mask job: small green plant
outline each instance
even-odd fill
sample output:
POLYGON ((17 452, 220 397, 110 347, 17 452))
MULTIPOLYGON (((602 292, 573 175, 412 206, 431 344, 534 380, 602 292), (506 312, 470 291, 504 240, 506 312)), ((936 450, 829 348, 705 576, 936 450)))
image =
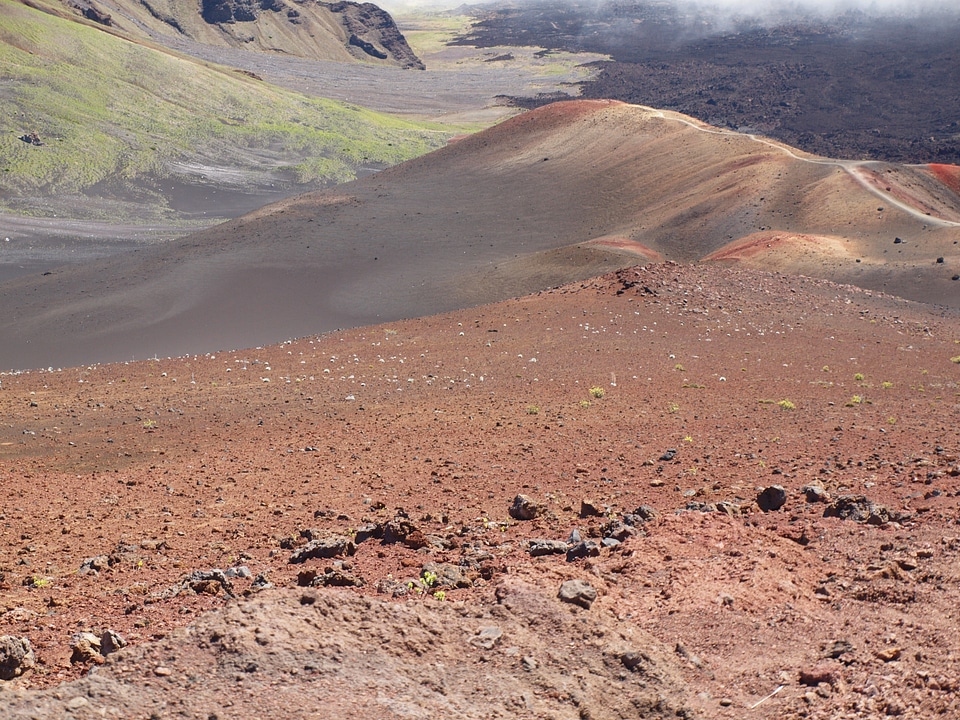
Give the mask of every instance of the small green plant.
POLYGON ((589 389, 590 396, 596 399, 602 399, 605 395, 605 391, 603 387, 598 386, 594 386, 589 389))
POLYGON ((446 598, 446 593, 442 590, 438 590, 433 593, 433 597, 439 601, 443 602, 446 598))
POLYGON ((864 380, 864 376, 863 374, 858 372, 854 376, 854 380, 858 382, 863 382, 864 380))
POLYGON ((535 415, 539 414, 540 410, 539 406, 535 405, 527 405, 526 411, 528 415, 535 415))
POLYGON ((887 418, 887 423, 891 425, 895 425, 897 421, 896 417, 891 416, 887 418))
POLYGON ((862 395, 855 395, 844 405, 847 407, 854 407, 859 405, 863 403, 864 399, 862 395))
POLYGON ((780 408, 784 410, 794 410, 796 407, 795 403, 788 399, 782 399, 777 403, 780 408))
POLYGON ((581 400, 579 403, 580 407, 584 408, 588 408, 591 407, 592 403, 590 401, 586 400, 581 400))
POLYGON ((679 363, 676 363, 674 367, 675 370, 682 372, 685 370, 683 365, 679 363))
POLYGON ((680 407, 676 402, 670 402, 667 407, 668 412, 672 414, 679 412, 680 407))
POLYGON ((431 571, 424 571, 421 576, 424 584, 429 588, 433 587, 437 583, 438 579, 438 575, 431 571))
POLYGON ((152 420, 147 420, 143 421, 142 425, 144 429, 154 429, 157 425, 157 421, 150 419, 152 420))
POLYGON ((955 356, 950 358, 950 361, 955 364, 960 364, 960 356, 955 356))
POLYGON ((42 588, 47 587, 51 585, 51 579, 44 577, 35 575, 30 577, 28 581, 29 586, 35 588, 42 588))

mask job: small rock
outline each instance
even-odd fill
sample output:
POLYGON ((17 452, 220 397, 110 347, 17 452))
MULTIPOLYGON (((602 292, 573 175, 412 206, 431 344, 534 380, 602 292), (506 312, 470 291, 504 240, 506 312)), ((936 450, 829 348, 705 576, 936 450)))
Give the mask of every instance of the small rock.
POLYGON ((221 588, 229 597, 234 597, 232 582, 221 569, 216 569, 196 571, 185 578, 181 585, 181 591, 188 590, 198 594, 207 594, 216 595, 221 588))
POLYGON ((600 547, 595 541, 590 540, 583 541, 569 548, 567 551, 566 559, 570 562, 587 557, 596 557, 600 555, 600 547))
POLYGON ((273 584, 268 579, 265 573, 261 573, 256 576, 251 585, 250 590, 254 592, 260 591, 265 589, 272 588, 273 584))
POLYGON ((840 677, 840 666, 836 663, 822 663, 814 666, 802 668, 799 674, 799 680, 801 684, 815 687, 822 683, 827 683, 831 685, 836 684, 840 677))
POLYGON ((66 703, 66 707, 71 710, 77 710, 81 708, 85 707, 89 705, 89 701, 85 697, 81 696, 75 696, 66 703))
POLYGON ((740 506, 738 504, 728 501, 720 501, 716 503, 716 511, 732 517, 739 517, 742 513, 740 506))
POLYGON ((773 485, 765 488, 757 495, 756 502, 758 507, 764 512, 769 512, 778 510, 783 507, 787 499, 787 494, 785 489, 779 485, 773 485))
POLYGON ((566 542, 562 541, 543 539, 532 539, 528 541, 528 551, 532 557, 536 557, 554 554, 562 554, 567 552, 569 546, 566 542))
POLYGON ((560 588, 558 595, 559 599, 564 602, 578 605, 586 609, 589 609, 597 597, 597 592, 590 584, 580 580, 570 580, 563 583, 560 588))
POLYGON ((101 653, 104 657, 117 651, 126 646, 126 642, 124 638, 112 629, 107 629, 100 635, 100 649, 101 653))
POLYGON ((78 573, 82 575, 89 574, 97 575, 109 567, 109 559, 107 555, 101 555, 85 559, 81 564, 78 573))
POLYGON ((377 592, 381 594, 387 594, 393 597, 401 597, 405 596, 409 593, 410 589, 405 583, 391 579, 381 579, 376 586, 377 592))
POLYGON ((357 527, 354 538, 354 542, 358 545, 370 539, 382 537, 383 533, 383 529, 380 525, 373 523, 368 523, 357 527))
POLYGON ((891 662, 899 659, 902 653, 902 648, 896 647, 892 647, 883 649, 875 653, 875 656, 883 662, 891 662))
POLYGON ((574 528, 568 537, 567 544, 576 544, 582 542, 581 534, 578 529, 574 528))
POLYGON ((659 458, 660 461, 665 462, 672 461, 675 457, 677 453, 677 450, 671 448, 664 452, 659 458))
POLYGON ((252 573, 247 566, 238 566, 236 567, 229 568, 223 572, 225 572, 225 576, 231 578, 240 578, 247 579, 252 577, 252 573))
POLYGON ((659 514, 656 509, 648 505, 641 505, 631 513, 627 513, 622 517, 625 524, 637 527, 647 522, 655 519, 659 514))
POLYGON ((311 583, 312 586, 336 587, 363 587, 365 583, 361 578, 340 568, 333 568, 318 576, 311 583))
POLYGON ((407 537, 413 533, 418 531, 417 527, 404 516, 399 515, 383 526, 382 541, 385 544, 401 543, 406 541, 407 537))
POLYGON ((822 653, 823 657, 836 659, 842 656, 842 655, 853 651, 853 646, 848 640, 838 640, 827 643, 823 647, 822 653))
POLYGON ((472 586, 471 580, 464 575, 462 571, 458 566, 448 563, 427 563, 422 567, 421 578, 432 577, 436 577, 432 585, 442 588, 468 588, 472 586))
POLYGON ((162 666, 158 666, 153 669, 153 673, 157 676, 162 677, 167 677, 172 675, 172 670, 166 667, 162 666))
POLYGON ((579 514, 580 518, 597 517, 601 517, 605 515, 605 508, 601 505, 590 499, 582 499, 579 514))
POLYGON ((288 561, 291 565, 305 562, 309 559, 325 559, 355 554, 356 546, 350 538, 343 536, 335 536, 312 540, 292 554, 288 561))
POLYGON ((806 502, 810 503, 823 502, 829 502, 829 495, 823 486, 819 484, 810 484, 801 488, 801 492, 805 495, 806 502))
POLYGON ((638 531, 634 527, 619 520, 612 520, 601 527, 601 533, 604 538, 611 538, 616 540, 622 542, 636 535, 638 531))
POLYGON ((494 646, 500 642, 503 634, 502 630, 496 626, 487 626, 479 629, 478 634, 470 638, 468 642, 472 645, 487 650, 491 650, 494 646))
POLYGON ((36 666, 36 658, 30 642, 27 638, 7 635, 0 637, 0 680, 11 680, 21 675, 36 666))
POLYGON ((101 665, 104 661, 100 637, 90 632, 81 632, 75 634, 71 639, 71 646, 72 653, 70 659, 70 663, 86 663, 90 662, 101 665))
POLYGON ((874 503, 862 495, 843 495, 838 497, 824 509, 823 517, 835 517, 873 525, 883 525, 890 521, 898 522, 905 518, 901 514, 890 510, 882 505, 874 503))
POLYGON ((517 520, 532 520, 540 514, 541 508, 539 504, 527 495, 520 494, 515 497, 512 504, 509 509, 509 513, 511 517, 517 520))
POLYGON ((535 670, 538 666, 536 659, 531 656, 524 656, 521 661, 522 666, 527 670, 535 670))

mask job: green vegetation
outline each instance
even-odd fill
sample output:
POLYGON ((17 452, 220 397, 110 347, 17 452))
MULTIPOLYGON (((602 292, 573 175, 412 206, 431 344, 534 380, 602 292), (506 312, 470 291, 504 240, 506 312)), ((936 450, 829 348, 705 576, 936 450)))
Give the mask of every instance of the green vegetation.
POLYGON ((780 408, 786 410, 794 410, 796 407, 795 403, 788 399, 782 399, 777 403, 780 408))
POLYGON ((598 386, 594 386, 589 389, 590 396, 596 399, 602 399, 605 395, 605 391, 603 387, 598 386))
POLYGON ((123 40, 112 34, 38 11, 11 0, 0 0, 0 193, 12 196, 78 192, 104 181, 132 184, 169 174, 171 165, 182 165, 199 174, 230 170, 232 177, 263 177, 265 172, 281 173, 300 182, 340 182, 352 179, 359 165, 394 165, 442 145, 458 128, 410 122, 342 103, 303 96, 226 68, 209 65, 123 40), (36 132, 43 144, 37 147, 18 138, 36 132))

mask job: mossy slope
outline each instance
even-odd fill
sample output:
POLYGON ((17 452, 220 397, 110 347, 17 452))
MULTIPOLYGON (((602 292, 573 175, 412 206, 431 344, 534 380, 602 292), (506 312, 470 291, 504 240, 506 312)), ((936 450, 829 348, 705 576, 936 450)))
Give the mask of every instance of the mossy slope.
POLYGON ((167 51, 131 42, 83 23, 44 13, 11 0, 0 0, 0 197, 9 199, 32 195, 77 193, 94 185, 115 183, 133 187, 191 168, 197 172, 221 173, 237 186, 288 177, 299 183, 341 181, 353 178, 360 166, 392 165, 441 146, 453 130, 409 122, 337 102, 305 96, 228 69, 206 65, 167 51), (38 147, 19 139, 25 133, 36 133, 44 144, 38 147))

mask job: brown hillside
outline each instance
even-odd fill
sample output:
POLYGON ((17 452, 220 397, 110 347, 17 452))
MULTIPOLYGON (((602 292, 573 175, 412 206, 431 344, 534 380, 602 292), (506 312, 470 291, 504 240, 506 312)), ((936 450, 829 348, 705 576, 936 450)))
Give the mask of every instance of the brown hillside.
POLYGON ((691 263, 762 233, 780 236, 831 238, 827 243, 777 243, 775 253, 752 251, 749 263, 856 284, 931 303, 959 305, 960 233, 955 196, 919 169, 831 160, 808 156, 766 139, 717 130, 682 115, 606 101, 558 103, 517 117, 426 156, 329 191, 303 195, 162 247, 2 284, 0 299, 7 311, 0 321, 0 367, 61 366, 97 361, 162 356, 255 345, 328 330, 438 312, 527 293, 637 262, 634 255, 595 240, 612 236, 643 247, 646 255, 691 263))

